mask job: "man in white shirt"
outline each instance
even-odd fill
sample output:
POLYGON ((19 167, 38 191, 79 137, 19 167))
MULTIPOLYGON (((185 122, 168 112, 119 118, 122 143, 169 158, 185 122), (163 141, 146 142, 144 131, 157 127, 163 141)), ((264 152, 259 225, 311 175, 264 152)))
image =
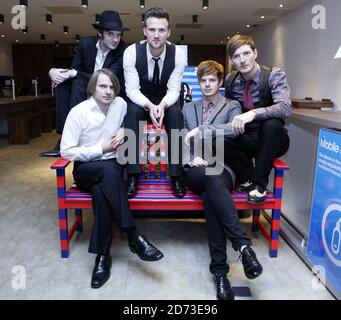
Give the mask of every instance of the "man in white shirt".
MULTIPOLYGON (((118 13, 119 12, 107 10, 102 12, 98 19, 98 23, 94 23, 93 26, 97 31, 97 36, 85 37, 80 40, 79 47, 71 65, 70 69, 53 68, 49 71, 49 75, 53 84, 56 98, 56 133, 62 133, 66 118, 71 108, 78 104, 86 99, 86 90, 88 82, 93 72, 102 68, 107 68, 114 72, 118 78, 122 89, 119 95, 125 98, 124 88, 123 65, 123 55, 126 45, 121 38, 124 31, 130 30, 122 26, 122 22, 118 13)), ((57 144, 52 150, 50 150, 38 154, 43 157, 60 157, 60 138, 57 144)))
POLYGON ((138 255, 144 261, 159 261, 163 256, 162 252, 152 245, 136 228, 125 191, 123 177, 123 167, 116 159, 116 149, 124 140, 124 130, 121 126, 127 110, 127 103, 120 97, 115 97, 120 89, 120 84, 114 73, 107 69, 100 69, 93 74, 89 81, 88 88, 88 99, 71 109, 65 123, 61 141, 61 154, 63 158, 75 161, 73 175, 78 188, 91 193, 93 202, 94 220, 88 252, 97 254, 91 281, 91 288, 99 288, 109 279, 110 275, 111 262, 110 249, 112 237, 112 226, 115 220, 119 227, 127 233, 130 250, 138 255))
MULTIPOLYGON (((185 66, 185 57, 183 51, 167 41, 171 31, 169 17, 168 13, 162 8, 150 8, 145 13, 145 24, 143 30, 146 40, 129 46, 124 53, 123 60, 123 64, 126 89, 126 93, 128 97, 128 109, 125 121, 126 127, 134 131, 138 137, 139 129, 139 122, 150 118, 152 122, 156 127, 161 127, 164 122, 168 138, 168 152, 169 174, 172 180, 172 192, 177 197, 183 197, 185 194, 185 189, 181 177, 181 153, 177 150, 176 158, 180 158, 177 164, 172 163, 172 156, 171 147, 172 143, 171 134, 171 129, 183 129, 183 120, 180 108, 177 104, 180 92, 181 83, 185 66)), ((127 194, 129 198, 135 197, 137 191, 136 186, 138 175, 141 171, 140 165, 138 160, 139 156, 139 143, 136 144, 136 162, 128 164, 128 177, 127 194)))

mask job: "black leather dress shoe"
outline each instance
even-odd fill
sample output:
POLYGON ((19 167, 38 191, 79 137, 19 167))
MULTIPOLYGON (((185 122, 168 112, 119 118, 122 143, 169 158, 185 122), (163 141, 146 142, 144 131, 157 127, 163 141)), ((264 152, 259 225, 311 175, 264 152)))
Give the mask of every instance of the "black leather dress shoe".
POLYGON ((186 194, 186 190, 185 186, 181 177, 172 177, 172 193, 175 197, 179 198, 183 198, 186 194))
POLYGON ((141 260, 148 261, 155 261, 159 260, 163 258, 163 253, 155 247, 142 235, 141 235, 136 239, 138 240, 129 242, 129 246, 131 251, 139 256, 141 260))
POLYGON ((60 138, 57 142, 56 146, 52 149, 44 152, 39 153, 39 156, 42 157, 60 157, 60 140, 61 142, 60 138))
POLYGON ((217 299, 220 300, 234 300, 234 293, 230 284, 225 274, 220 274, 220 273, 214 275, 214 280, 216 285, 217 291, 217 299))
POLYGON ((246 277, 250 279, 254 279, 261 275, 263 271, 263 269, 257 258, 255 253, 250 246, 246 246, 241 253, 241 257, 244 270, 246 277))
POLYGON ((138 175, 136 174, 132 175, 128 175, 128 179, 126 188, 126 192, 128 199, 135 197, 137 193, 137 191, 138 175))
POLYGON ((110 276, 110 272, 112 261, 110 254, 108 255, 97 255, 95 263, 95 266, 92 274, 91 285, 92 288, 99 288, 108 280, 110 276))

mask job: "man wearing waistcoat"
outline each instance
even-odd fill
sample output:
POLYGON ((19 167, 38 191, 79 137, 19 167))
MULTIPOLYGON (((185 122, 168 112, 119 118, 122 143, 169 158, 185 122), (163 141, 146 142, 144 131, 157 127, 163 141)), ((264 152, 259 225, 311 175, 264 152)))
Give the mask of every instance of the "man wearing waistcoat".
POLYGON ((248 192, 248 202, 253 203, 262 203, 266 197, 266 189, 272 165, 274 159, 283 155, 289 149, 289 139, 284 121, 292 112, 290 91, 284 71, 275 67, 260 66, 256 61, 258 53, 253 40, 250 36, 242 35, 235 35, 228 41, 228 53, 233 65, 237 71, 230 73, 225 79, 225 96, 239 101, 243 108, 243 114, 236 116, 232 122, 233 130, 242 134, 235 139, 225 138, 225 159, 236 174, 239 184, 239 190, 248 192), (252 162, 251 158, 255 158, 255 166, 252 162))
MULTIPOLYGON (((127 114, 125 118, 125 127, 133 130, 136 134, 136 141, 139 141, 139 122, 149 118, 156 127, 161 127, 164 122, 168 138, 168 154, 169 172, 172 182, 172 192, 175 197, 183 197, 185 194, 185 189, 181 177, 181 163, 180 152, 176 151, 176 158, 180 158, 177 164, 172 163, 172 156, 175 157, 175 152, 171 153, 171 129, 177 129, 179 130, 183 128, 183 119, 181 111, 177 102, 180 92, 181 83, 185 66, 185 56, 182 50, 167 41, 171 31, 169 17, 168 13, 164 9, 155 7, 147 10, 145 13, 145 19, 143 31, 147 40, 130 45, 124 53, 123 63, 126 91, 128 98, 128 107, 127 114)), ((139 160, 139 142, 136 145, 136 156, 135 163, 129 163, 128 168, 128 174, 127 195, 130 199, 138 193, 136 187, 138 179, 138 175, 141 171, 139 160)))
MULTIPOLYGON (((126 45, 122 38, 123 32, 130 30, 122 26, 122 22, 118 12, 109 10, 102 12, 99 17, 98 22, 92 25, 97 31, 97 36, 93 36, 81 38, 77 52, 72 62, 70 69, 53 68, 48 72, 53 85, 56 98, 56 132, 61 134, 69 111, 76 105, 87 99, 87 85, 90 78, 94 71, 104 68, 110 69, 118 77, 121 88, 120 96, 125 98, 124 89, 123 64, 123 55, 126 45)), ((58 139, 56 146, 50 150, 38 154, 43 157, 60 157, 60 139, 58 139)))

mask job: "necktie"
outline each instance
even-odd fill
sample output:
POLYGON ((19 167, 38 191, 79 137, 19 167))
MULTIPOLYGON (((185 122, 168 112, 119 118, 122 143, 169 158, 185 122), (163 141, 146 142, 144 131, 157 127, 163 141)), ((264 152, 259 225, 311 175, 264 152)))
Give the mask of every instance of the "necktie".
POLYGON ((245 81, 245 85, 243 93, 243 105, 245 109, 253 109, 254 107, 253 101, 250 89, 250 81, 245 81))
POLYGON ((212 102, 209 102, 205 108, 204 106, 203 113, 203 124, 205 125, 209 124, 210 118, 211 120, 211 115, 213 111, 214 105, 212 102))
POLYGON ((154 61, 155 62, 154 67, 153 74, 152 83, 157 85, 158 83, 159 85, 159 66, 158 62, 160 58, 152 58, 154 61))

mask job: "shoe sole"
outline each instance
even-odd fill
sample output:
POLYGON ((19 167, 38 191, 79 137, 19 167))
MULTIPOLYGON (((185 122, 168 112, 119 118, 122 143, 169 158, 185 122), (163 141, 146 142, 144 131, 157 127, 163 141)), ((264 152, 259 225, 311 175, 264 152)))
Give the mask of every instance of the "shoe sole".
POLYGON ((252 204, 260 204, 264 202, 265 202, 266 198, 266 197, 258 199, 248 197, 247 201, 252 204))
POLYGON ((39 157, 52 157, 57 158, 61 157, 60 153, 59 155, 47 155, 39 154, 39 157))
POLYGON ((263 271, 263 267, 261 270, 261 271, 255 274, 246 274, 245 272, 246 277, 251 280, 252 280, 262 275, 263 271))

